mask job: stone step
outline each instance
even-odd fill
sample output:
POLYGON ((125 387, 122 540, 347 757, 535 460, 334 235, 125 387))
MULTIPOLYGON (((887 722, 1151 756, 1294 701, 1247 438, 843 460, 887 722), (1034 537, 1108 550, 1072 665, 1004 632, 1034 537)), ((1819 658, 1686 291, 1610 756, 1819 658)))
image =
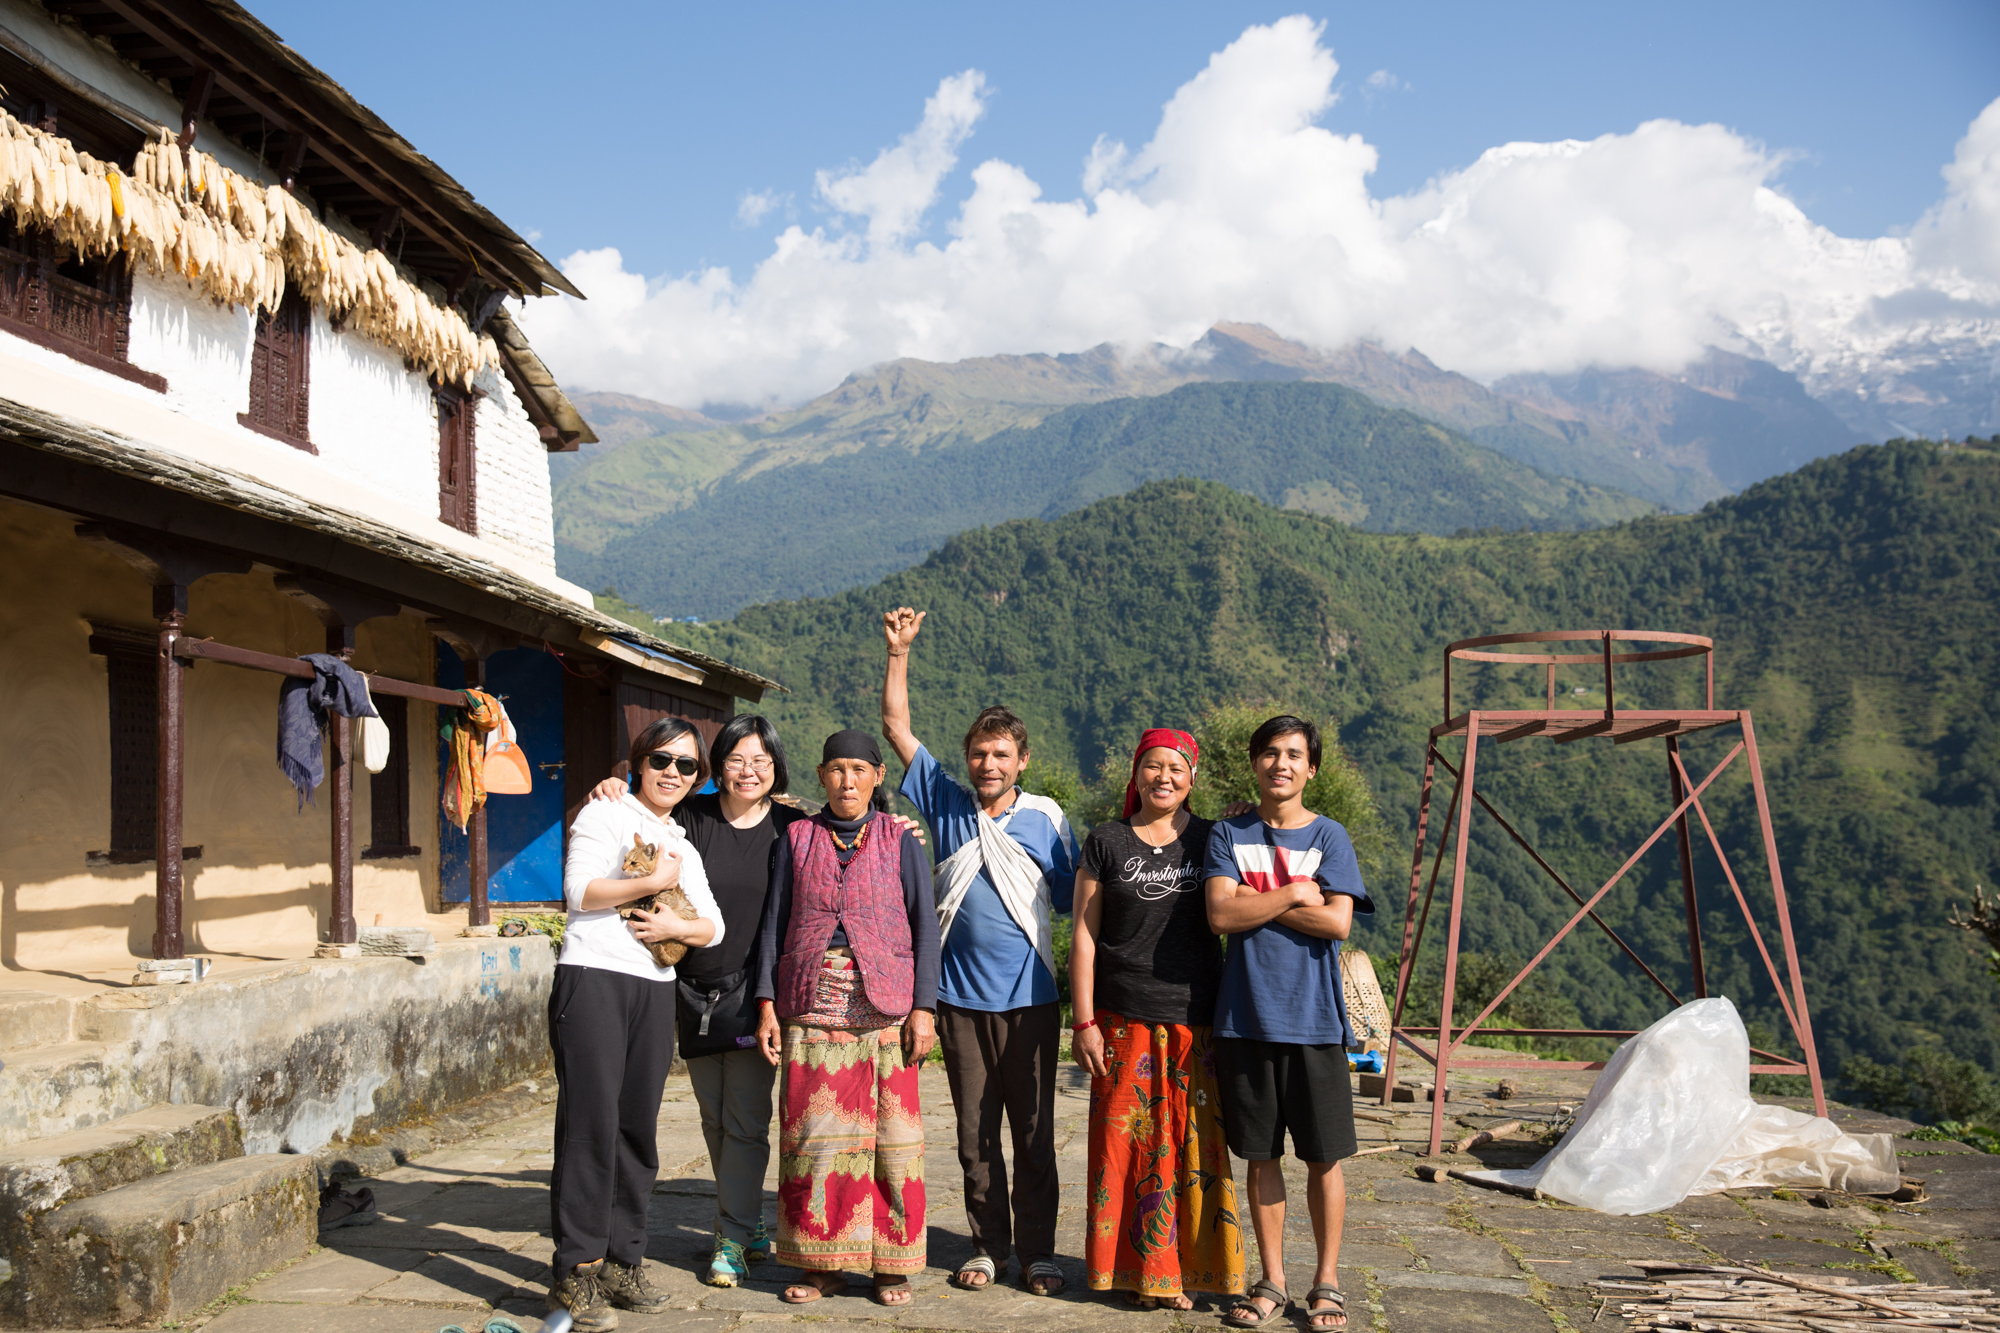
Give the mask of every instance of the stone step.
MULTIPOLYGON (((39 1220, 65 1205, 180 1168, 202 1166, 243 1156, 241 1132, 234 1112, 214 1107, 161 1105, 121 1117, 103 1125, 0 1149, 0 1261, 21 1272, 32 1268, 41 1260, 36 1247, 44 1239, 39 1220)), ((0 1308, 4 1308, 10 1284, 0 1285, 0 1308)))
POLYGON ((11 1052, 34 1047, 68 1043, 72 1037, 71 1021, 75 998, 32 991, 0 991, 0 1058, 11 1052))
POLYGON ((160 1105, 120 1117, 103 1125, 0 1148, 0 1233, 12 1219, 22 1219, 167 1171, 243 1157, 242 1134, 233 1110, 197 1105, 160 1105))
POLYGON ((0 1148, 65 1133, 79 1124, 103 1124, 119 1116, 136 1112, 161 1100, 141 1087, 130 1062, 113 1060, 106 1043, 85 1041, 36 1046, 6 1054, 0 1074, 0 1148))
POLYGON ((0 1287, 0 1325, 29 1328, 99 1328, 158 1324, 183 1319, 255 1276, 305 1254, 317 1238, 318 1188, 314 1160, 301 1154, 262 1154, 170 1171, 69 1203, 39 1218, 33 1263, 16 1265, 12 1280, 0 1287))

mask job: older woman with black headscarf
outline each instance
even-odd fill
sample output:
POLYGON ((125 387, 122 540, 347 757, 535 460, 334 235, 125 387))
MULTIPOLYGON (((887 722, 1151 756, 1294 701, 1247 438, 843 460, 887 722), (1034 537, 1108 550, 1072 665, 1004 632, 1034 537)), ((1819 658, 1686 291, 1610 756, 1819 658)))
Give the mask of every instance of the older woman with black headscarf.
POLYGON ((923 1137, 917 1072, 935 1041, 933 1019, 938 972, 938 933, 928 856, 914 835, 890 822, 873 804, 885 772, 875 739, 847 729, 827 738, 817 773, 828 800, 820 815, 791 824, 779 842, 758 945, 759 1042, 768 1061, 781 1067, 778 1259, 804 1270, 804 1279, 783 1293, 790 1304, 815 1300, 844 1286, 843 1270, 872 1271, 876 1301, 893 1307, 910 1301, 907 1275, 926 1266, 923 1137))

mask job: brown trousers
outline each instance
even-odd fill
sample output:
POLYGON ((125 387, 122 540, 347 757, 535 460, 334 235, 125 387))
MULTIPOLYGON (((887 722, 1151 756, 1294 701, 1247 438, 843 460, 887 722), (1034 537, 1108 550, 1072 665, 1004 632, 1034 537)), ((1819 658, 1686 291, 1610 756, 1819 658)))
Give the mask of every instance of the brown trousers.
POLYGON ((1051 1003, 995 1012, 966 1009, 939 1001, 935 1017, 957 1121, 958 1155, 964 1175, 964 1194, 974 1250, 1004 1265, 1013 1247, 1024 1269, 1035 1260, 1053 1258, 1060 1197, 1054 1143, 1054 1099, 1060 1025, 1059 1004, 1051 1003), (1011 1208, 1001 1134, 1003 1112, 1011 1135, 1014 1166, 1011 1208))

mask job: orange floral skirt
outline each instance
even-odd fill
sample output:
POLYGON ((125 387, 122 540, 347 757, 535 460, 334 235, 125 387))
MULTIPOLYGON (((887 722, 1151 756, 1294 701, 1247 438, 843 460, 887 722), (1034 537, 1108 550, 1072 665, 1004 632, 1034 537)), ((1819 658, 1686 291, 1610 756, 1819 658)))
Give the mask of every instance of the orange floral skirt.
POLYGON ((1113 1013, 1099 1015, 1109 1073, 1092 1081, 1085 1261, 1089 1286, 1096 1290, 1127 1290, 1150 1296, 1170 1296, 1193 1290, 1237 1295, 1245 1290, 1245 1257, 1211 1049, 1211 1028, 1129 1022, 1113 1013))

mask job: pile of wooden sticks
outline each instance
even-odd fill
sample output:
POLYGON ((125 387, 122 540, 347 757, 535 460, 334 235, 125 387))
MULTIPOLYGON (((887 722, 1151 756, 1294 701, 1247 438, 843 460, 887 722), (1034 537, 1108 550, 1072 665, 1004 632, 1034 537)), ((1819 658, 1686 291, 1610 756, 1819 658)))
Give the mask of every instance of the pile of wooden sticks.
POLYGON ((1698 1333, 1884 1333, 1891 1329, 2000 1329, 2000 1305, 1991 1289, 1956 1289, 1910 1284, 1836 1285, 1749 1266, 1700 1266, 1641 1260, 1630 1265, 1646 1271, 1646 1283, 1605 1279, 1595 1284, 1607 1308, 1618 1308, 1634 1330, 1689 1330, 1698 1333))

